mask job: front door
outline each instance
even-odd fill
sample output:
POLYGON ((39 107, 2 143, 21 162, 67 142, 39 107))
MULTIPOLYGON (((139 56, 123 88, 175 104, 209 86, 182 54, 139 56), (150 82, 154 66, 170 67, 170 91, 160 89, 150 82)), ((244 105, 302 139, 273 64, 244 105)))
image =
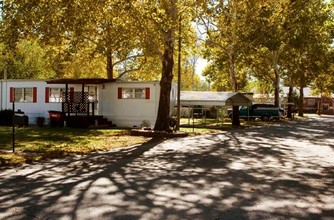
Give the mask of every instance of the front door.
POLYGON ((89 93, 88 94, 89 107, 89 111, 90 113, 94 113, 94 114, 98 112, 98 107, 97 102, 98 104, 97 93, 97 86, 88 85, 90 86, 85 86, 85 92, 89 93))

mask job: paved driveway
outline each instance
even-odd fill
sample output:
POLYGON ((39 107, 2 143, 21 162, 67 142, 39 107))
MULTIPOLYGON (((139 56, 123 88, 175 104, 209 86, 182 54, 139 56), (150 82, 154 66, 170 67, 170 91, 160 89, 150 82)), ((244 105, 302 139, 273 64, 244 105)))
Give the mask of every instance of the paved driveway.
POLYGON ((40 164, 0 170, 0 219, 146 219, 295 219, 334 219, 334 118, 323 117, 301 122, 295 122, 267 127, 240 129, 216 134, 170 140, 159 143, 154 142, 110 152, 97 153, 92 155, 56 161, 40 164))

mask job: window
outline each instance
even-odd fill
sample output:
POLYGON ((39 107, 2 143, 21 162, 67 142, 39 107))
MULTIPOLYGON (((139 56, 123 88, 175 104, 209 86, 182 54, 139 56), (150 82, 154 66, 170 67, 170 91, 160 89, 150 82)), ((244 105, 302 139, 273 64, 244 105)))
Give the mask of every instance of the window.
POLYGON ((328 111, 329 109, 329 103, 323 103, 323 109, 324 111, 328 111))
POLYGON ((26 88, 15 88, 11 87, 10 90, 10 101, 13 102, 27 102, 25 103, 32 102, 36 102, 37 100, 37 89, 36 87, 26 88))
POLYGON ((308 99, 307 101, 307 105, 312 106, 316 104, 315 101, 315 99, 308 99))
POLYGON ((45 102, 47 103, 51 102, 52 103, 57 103, 62 102, 62 95, 65 91, 65 89, 61 88, 52 88, 46 87, 45 90, 45 102))
POLYGON ((118 88, 118 98, 121 99, 150 99, 150 88, 118 88))
POLYGON ((88 89, 88 98, 89 102, 97 102, 97 87, 93 86, 89 86, 84 89, 88 89))
POLYGON ((122 91, 122 98, 125 99, 144 99, 145 97, 145 89, 133 88, 124 88, 122 91))

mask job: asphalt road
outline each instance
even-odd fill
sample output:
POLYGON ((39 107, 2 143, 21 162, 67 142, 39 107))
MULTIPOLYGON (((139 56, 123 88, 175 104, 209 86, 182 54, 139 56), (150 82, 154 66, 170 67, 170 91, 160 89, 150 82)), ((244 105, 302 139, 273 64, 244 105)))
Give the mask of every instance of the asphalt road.
POLYGON ((110 152, 104 152, 91 155, 52 161, 44 163, 0 170, 0 219, 60 219, 64 220, 107 219, 141 219, 145 220, 166 219, 211 219, 215 220, 222 219, 334 219, 334 117, 322 117, 313 119, 270 126, 234 130, 217 134, 167 140, 163 142, 152 142, 139 146, 130 147, 110 152))

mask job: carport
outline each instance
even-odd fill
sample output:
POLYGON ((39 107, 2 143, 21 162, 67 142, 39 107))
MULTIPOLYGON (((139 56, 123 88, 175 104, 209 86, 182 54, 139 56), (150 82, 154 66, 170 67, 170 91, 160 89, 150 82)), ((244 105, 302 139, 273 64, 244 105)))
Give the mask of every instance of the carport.
MULTIPOLYGON (((251 106, 252 102, 251 98, 245 94, 237 92, 212 92, 190 91, 181 91, 180 98, 180 104, 183 109, 188 107, 188 114, 189 119, 196 117, 196 110, 203 109, 210 107, 216 107, 218 112, 219 109, 223 109, 227 110, 227 108, 234 106, 251 106)), ((206 119, 205 110, 202 116, 206 119)))

